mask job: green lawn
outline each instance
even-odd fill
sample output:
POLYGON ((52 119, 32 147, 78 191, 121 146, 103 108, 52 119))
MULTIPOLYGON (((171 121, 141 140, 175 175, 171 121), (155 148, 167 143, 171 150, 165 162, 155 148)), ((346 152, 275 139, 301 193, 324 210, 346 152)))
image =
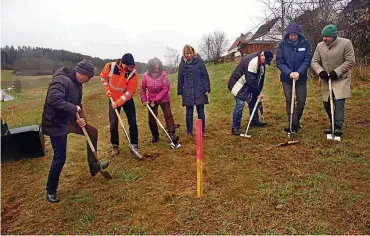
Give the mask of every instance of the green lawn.
MULTIPOLYGON (((121 131, 121 153, 108 168, 114 179, 108 182, 100 176, 90 177, 85 156, 86 143, 82 136, 70 135, 66 163, 60 179, 59 191, 62 202, 53 205, 45 200, 45 185, 52 156, 49 138, 46 138, 46 156, 41 158, 2 162, 1 234, 370 234, 370 150, 369 146, 370 116, 370 84, 366 81, 353 79, 353 95, 346 103, 345 133, 342 142, 327 141, 323 131, 329 124, 320 99, 320 87, 316 79, 308 82, 308 97, 302 123, 303 128, 297 145, 266 150, 267 148, 286 140, 286 135, 282 130, 287 124, 284 98, 277 68, 268 68, 264 91, 265 97, 264 101, 265 119, 268 123, 267 128, 251 128, 251 139, 231 136, 231 123, 234 100, 227 88, 227 80, 236 64, 207 65, 211 80, 210 104, 206 106, 206 123, 207 137, 203 140, 204 172, 204 196, 201 200, 196 197, 196 139, 186 136, 185 111, 176 95, 177 75, 171 75, 171 86, 172 110, 176 123, 182 124, 178 132, 182 148, 175 150, 169 149, 167 139, 161 132, 161 141, 156 144, 150 144, 151 137, 147 122, 147 109, 140 104, 138 91, 135 96, 139 134, 139 151, 143 154, 160 154, 155 160, 138 162, 129 151, 126 141, 121 131)), ((110 149, 107 99, 97 77, 84 86, 83 102, 88 122, 99 129, 98 153, 101 159, 107 159, 110 149)), ((48 82, 43 85, 24 89, 17 100, 2 103, 2 115, 12 127, 35 124, 39 123, 48 82), (7 107, 10 103, 15 105, 15 114, 11 115, 7 107)), ((245 129, 248 117, 247 108, 241 125, 245 129)), ((164 120, 161 111, 159 119, 164 120)), ((127 119, 122 115, 125 125, 127 119)))

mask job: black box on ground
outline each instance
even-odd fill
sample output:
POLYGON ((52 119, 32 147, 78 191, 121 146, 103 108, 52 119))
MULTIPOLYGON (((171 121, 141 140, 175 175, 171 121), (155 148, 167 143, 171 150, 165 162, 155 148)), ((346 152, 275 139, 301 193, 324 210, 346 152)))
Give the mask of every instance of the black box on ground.
POLYGON ((30 126, 26 126, 17 128, 9 129, 7 133, 1 135, 1 160, 3 161, 7 159, 19 159, 25 157, 40 157, 45 155, 45 146, 44 135, 41 129, 40 125, 32 125, 30 126))

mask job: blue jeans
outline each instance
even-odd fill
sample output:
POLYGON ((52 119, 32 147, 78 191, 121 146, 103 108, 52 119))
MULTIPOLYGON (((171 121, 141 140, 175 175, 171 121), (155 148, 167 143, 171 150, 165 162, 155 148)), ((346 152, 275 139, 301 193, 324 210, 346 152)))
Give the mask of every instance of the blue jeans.
MULTIPOLYGON (((233 112, 233 116, 232 129, 236 130, 240 129, 243 112, 245 101, 242 100, 236 97, 234 97, 236 102, 233 112)), ((248 104, 249 110, 251 115, 252 112, 255 104, 257 100, 257 97, 253 97, 249 103, 248 104)), ((251 122, 254 123, 252 122, 258 121, 258 111, 256 111, 251 122)))
MULTIPOLYGON (((187 133, 189 134, 193 134, 193 116, 194 106, 186 106, 186 117, 187 133)), ((196 105, 197 115, 198 113, 198 119, 202 119, 202 132, 205 133, 205 120, 204 105, 196 105)))
MULTIPOLYGON (((60 175, 66 160, 67 138, 67 134, 60 136, 50 136, 51 144, 53 151, 53 158, 49 172, 46 188, 47 194, 54 194, 57 192, 59 181, 60 175)), ((87 124, 85 127, 87 132, 96 151, 97 151, 97 146, 98 132, 96 128, 92 126, 87 124)), ((92 171, 97 172, 95 165, 97 164, 94 155, 89 146, 86 141, 87 149, 87 158, 89 165, 91 175, 92 171)), ((68 126, 68 133, 73 133, 83 135, 82 129, 77 124, 68 126)))

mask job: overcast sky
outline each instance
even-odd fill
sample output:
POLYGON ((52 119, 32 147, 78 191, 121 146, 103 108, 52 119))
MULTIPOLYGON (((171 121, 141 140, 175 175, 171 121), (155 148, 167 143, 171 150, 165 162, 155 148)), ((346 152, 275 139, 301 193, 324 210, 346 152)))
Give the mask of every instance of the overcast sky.
POLYGON ((120 58, 124 53, 129 52, 133 54, 136 61, 145 62, 155 56, 166 62, 164 57, 166 45, 180 51, 185 43, 192 44, 196 50, 201 37, 206 33, 216 30, 224 31, 229 39, 234 39, 241 33, 250 30, 262 20, 265 16, 264 6, 256 0, 223 0, 217 1, 213 0, 108 0, 104 1, 98 0, 1 0, 1 46, 9 45, 18 46, 44 47, 56 49, 62 49, 102 58, 120 58))

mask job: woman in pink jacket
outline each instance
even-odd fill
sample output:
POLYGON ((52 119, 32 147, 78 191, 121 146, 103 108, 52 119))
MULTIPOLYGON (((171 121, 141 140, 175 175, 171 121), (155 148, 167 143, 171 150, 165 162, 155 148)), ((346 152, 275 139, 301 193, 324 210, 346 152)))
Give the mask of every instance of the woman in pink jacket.
MULTIPOLYGON (((170 98, 169 94, 170 84, 167 73, 163 69, 162 62, 158 58, 150 59, 147 65, 147 71, 143 75, 142 79, 142 83, 140 91, 140 95, 143 105, 149 104, 157 117, 158 113, 158 108, 160 105, 164 115, 166 125, 170 136, 174 143, 177 144, 179 139, 175 134, 175 129, 176 127, 173 118, 170 105, 170 98)), ((149 126, 152 134, 152 143, 158 142, 159 138, 158 126, 155 119, 152 114, 148 111, 149 122, 149 126)))

